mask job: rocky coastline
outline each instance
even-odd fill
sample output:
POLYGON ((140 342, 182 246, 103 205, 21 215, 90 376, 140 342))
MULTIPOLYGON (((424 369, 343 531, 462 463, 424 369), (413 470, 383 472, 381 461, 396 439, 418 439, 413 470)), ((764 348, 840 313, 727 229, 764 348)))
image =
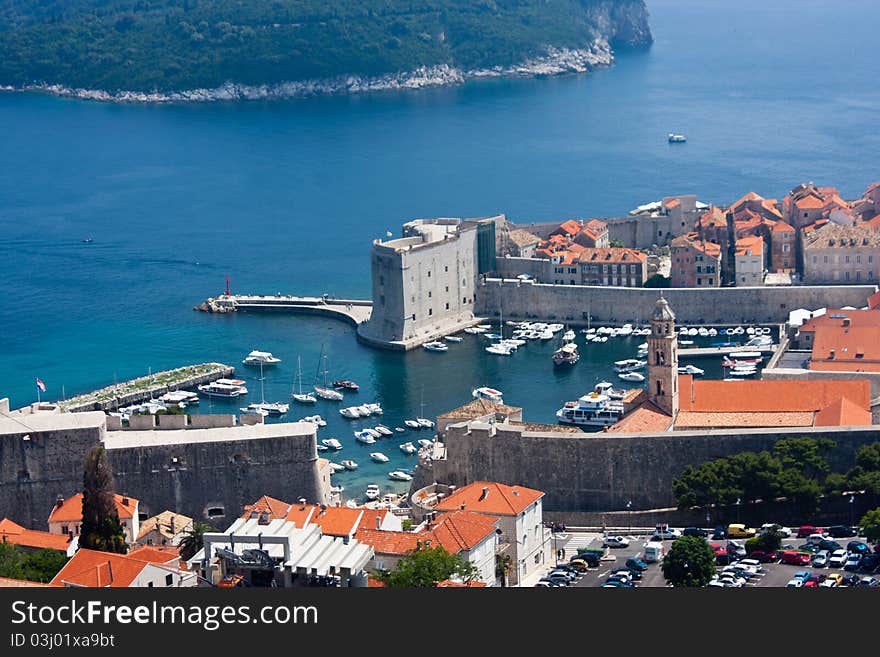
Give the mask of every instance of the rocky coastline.
POLYGON ((114 103, 147 104, 208 102, 254 100, 280 100, 304 97, 418 89, 460 85, 470 80, 494 78, 543 77, 585 73, 614 64, 614 56, 609 42, 603 38, 597 38, 590 47, 578 49, 548 47, 544 55, 527 59, 517 65, 464 71, 446 64, 419 68, 409 71, 370 77, 352 75, 326 79, 293 81, 270 85, 248 85, 229 82, 219 87, 210 89, 205 88, 170 92, 110 91, 95 89, 72 88, 55 84, 36 84, 19 87, 0 86, 0 91, 12 92, 35 91, 63 97, 114 103))

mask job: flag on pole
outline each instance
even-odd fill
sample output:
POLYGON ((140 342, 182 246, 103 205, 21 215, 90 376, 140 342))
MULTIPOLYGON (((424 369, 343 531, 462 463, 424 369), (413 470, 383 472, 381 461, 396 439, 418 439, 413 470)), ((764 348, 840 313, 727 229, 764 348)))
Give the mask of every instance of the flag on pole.
POLYGON ((42 380, 38 378, 36 380, 36 385, 42 392, 46 392, 46 386, 42 380))

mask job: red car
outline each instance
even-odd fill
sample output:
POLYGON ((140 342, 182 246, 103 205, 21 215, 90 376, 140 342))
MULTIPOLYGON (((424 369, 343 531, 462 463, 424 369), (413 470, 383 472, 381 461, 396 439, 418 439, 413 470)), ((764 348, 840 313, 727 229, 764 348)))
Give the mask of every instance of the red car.
POLYGON ((819 533, 819 530, 812 526, 807 525, 799 527, 796 534, 797 538, 808 538, 812 534, 819 533))
POLYGON ((785 564, 801 566, 807 566, 811 563, 809 554, 795 551, 784 551, 781 556, 781 563, 785 564))
POLYGON ((780 554, 775 551, 771 551, 767 552, 760 550, 756 550, 751 553, 750 557, 757 560, 762 563, 766 563, 775 562, 780 559, 780 554))
POLYGON ((803 585, 803 588, 818 588, 820 584, 816 581, 811 579, 806 581, 805 581, 803 585))

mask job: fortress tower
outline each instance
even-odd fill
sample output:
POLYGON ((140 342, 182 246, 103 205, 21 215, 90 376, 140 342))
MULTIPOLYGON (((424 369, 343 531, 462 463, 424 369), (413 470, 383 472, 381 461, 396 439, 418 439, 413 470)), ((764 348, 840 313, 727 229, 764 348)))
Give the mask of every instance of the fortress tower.
POLYGON ((655 305, 651 320, 652 330, 647 340, 648 348, 648 399, 655 405, 673 418, 677 415, 679 407, 678 386, 677 388, 678 373, 677 335, 675 329, 675 316, 662 294, 655 305))

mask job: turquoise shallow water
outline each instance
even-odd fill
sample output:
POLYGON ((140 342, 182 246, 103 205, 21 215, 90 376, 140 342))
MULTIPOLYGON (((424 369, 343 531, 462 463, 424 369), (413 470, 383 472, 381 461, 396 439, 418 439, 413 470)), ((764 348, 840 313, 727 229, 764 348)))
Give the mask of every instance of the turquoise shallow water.
MULTIPOLYGON (((251 348, 272 350, 286 361, 266 379, 267 400, 289 395, 297 354, 302 354, 307 381, 313 377, 322 343, 326 345, 332 376, 355 378, 363 387, 357 398, 384 404, 386 425, 420 413, 432 416, 467 400, 472 387, 485 383, 498 387, 534 421, 552 421, 554 410, 608 375, 607 363, 629 355, 637 342, 588 352, 568 373, 552 368, 549 345, 534 346, 510 359, 490 357, 470 338, 444 355, 419 352, 406 355, 373 351, 355 343, 349 326, 323 319, 271 315, 211 316, 191 311, 193 305, 221 290, 228 274, 236 291, 365 296, 369 293, 368 244, 409 219, 426 216, 468 216, 504 212, 515 222, 617 214, 670 193, 697 193, 704 201, 729 202, 750 190, 777 197, 804 179, 838 186, 851 198, 880 176, 876 161, 880 107, 874 33, 880 14, 878 3, 858 0, 839 6, 813 1, 710 3, 686 0, 649 1, 656 42, 649 51, 622 54, 616 67, 590 75, 544 80, 488 81, 450 89, 281 102, 152 107, 104 105, 34 95, 0 94, 0 392, 18 406, 35 399, 34 377, 45 380, 50 399, 181 364, 211 360, 237 364, 251 348), (688 144, 669 146, 668 131, 687 133, 688 144)), ((355 458, 363 467, 348 478, 354 488, 407 462, 395 445, 382 449, 395 459, 389 466, 369 467, 346 422, 329 406, 316 410, 333 422, 321 436, 338 435, 347 445, 338 458, 355 458)))

